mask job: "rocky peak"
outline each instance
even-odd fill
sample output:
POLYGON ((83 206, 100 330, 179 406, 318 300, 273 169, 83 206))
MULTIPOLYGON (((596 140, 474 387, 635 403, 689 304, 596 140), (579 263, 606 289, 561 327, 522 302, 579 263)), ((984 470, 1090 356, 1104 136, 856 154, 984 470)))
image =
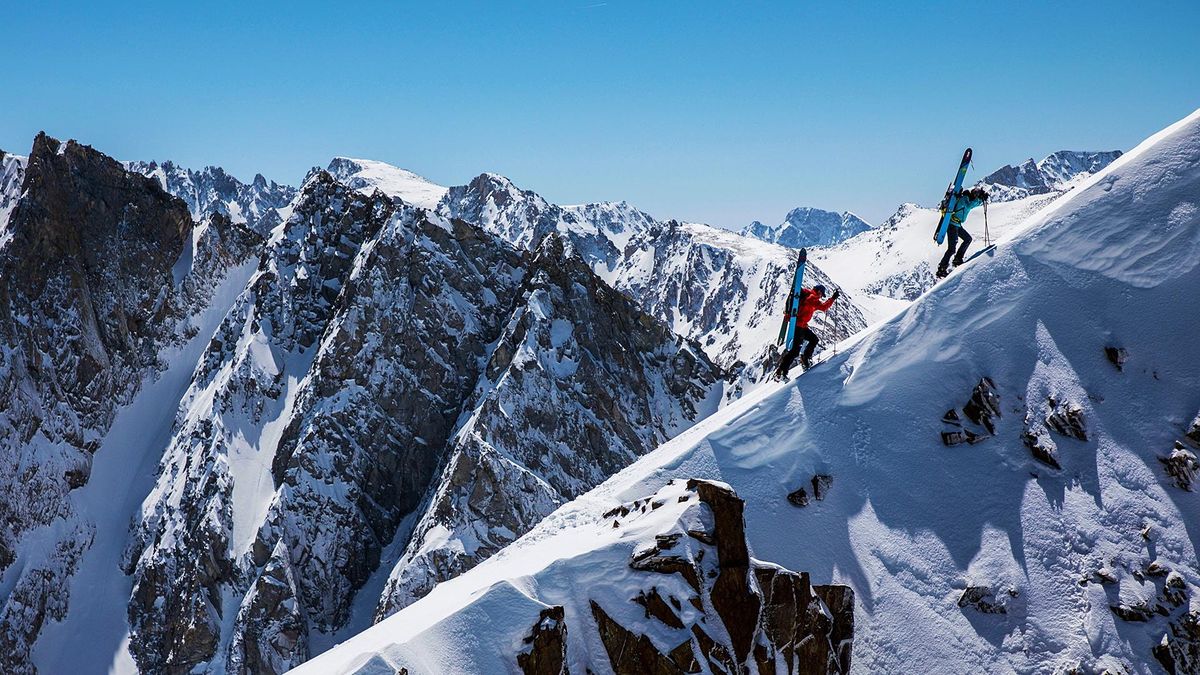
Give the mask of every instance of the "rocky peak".
POLYGON ((209 166, 199 170, 188 169, 168 160, 163 162, 149 161, 126 162, 127 169, 156 179, 163 189, 180 198, 187 204, 193 219, 199 221, 210 215, 219 214, 229 219, 233 224, 246 225, 263 237, 281 220, 276 210, 287 205, 296 194, 296 189, 268 180, 259 173, 250 184, 243 183, 220 167, 209 166))
POLYGON ((370 193, 377 189, 391 197, 397 197, 412 205, 432 210, 446 193, 447 189, 417 174, 383 162, 343 157, 335 157, 327 167, 327 171, 336 179, 351 188, 370 193))
POLYGON ((792 248, 832 246, 869 229, 870 225, 849 211, 840 213, 807 207, 800 207, 789 211, 782 224, 771 228, 756 220, 742 231, 742 235, 792 248))
POLYGON ((0 254, 0 343, 5 347, 0 366, 0 390, 8 392, 0 422, 0 462, 13 469, 0 478, 0 523, 0 569, 19 565, 6 579, 6 592, 0 618, 0 671, 27 672, 29 649, 46 619, 62 619, 68 608, 68 580, 80 556, 90 546, 92 527, 85 514, 76 514, 68 492, 90 482, 92 461, 120 406, 130 401, 146 379, 161 370, 160 349, 183 341, 182 320, 186 314, 179 263, 190 250, 191 219, 184 204, 146 177, 126 171, 119 163, 83 144, 59 141, 39 133, 24 168, 23 191, 11 208, 0 254), (20 545, 25 532, 45 526, 48 535, 34 547, 20 545))
POLYGON ((1086 151, 1058 151, 1036 162, 1031 158, 1018 165, 1006 165, 986 176, 977 183, 990 191, 993 201, 1008 201, 1067 189, 1070 182, 1079 177, 1093 174, 1105 168, 1122 155, 1121 151, 1090 152, 1086 151))
POLYGON ((474 223, 518 248, 531 249, 548 233, 555 230, 561 218, 561 208, 551 204, 534 192, 520 189, 505 177, 492 173, 483 173, 465 185, 450 188, 439 208, 445 215, 474 223))
POLYGON ((468 417, 455 433, 452 453, 428 508, 390 578, 379 607, 379 617, 387 616, 423 596, 437 583, 468 570, 524 533, 561 504, 579 495, 716 409, 726 374, 709 361, 699 346, 673 335, 665 325, 641 311, 633 301, 605 284, 558 234, 550 234, 532 254, 516 305, 466 408, 468 417))

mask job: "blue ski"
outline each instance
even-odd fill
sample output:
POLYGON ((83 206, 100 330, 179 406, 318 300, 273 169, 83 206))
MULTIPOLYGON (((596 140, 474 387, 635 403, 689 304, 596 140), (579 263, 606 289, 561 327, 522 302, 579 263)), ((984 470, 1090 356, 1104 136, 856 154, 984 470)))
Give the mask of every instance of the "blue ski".
POLYGON ((784 345, 786 350, 790 350, 793 345, 795 333, 796 320, 800 307, 802 284, 806 264, 807 254, 806 249, 800 249, 791 290, 786 301, 784 319, 777 342, 784 345))
POLYGON ((938 227, 935 233, 934 239, 940 245, 944 242, 957 199, 961 191, 966 172, 971 161, 972 151, 969 147, 964 154, 954 181, 948 187, 946 193, 939 207, 940 214, 938 227))

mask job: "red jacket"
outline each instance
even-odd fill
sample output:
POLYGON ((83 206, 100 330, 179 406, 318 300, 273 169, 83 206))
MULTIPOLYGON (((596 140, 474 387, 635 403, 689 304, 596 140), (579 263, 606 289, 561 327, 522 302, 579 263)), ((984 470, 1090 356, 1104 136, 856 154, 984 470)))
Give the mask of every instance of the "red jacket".
POLYGON ((809 322, 816 311, 827 311, 832 305, 834 301, 832 296, 827 299, 822 301, 816 292, 808 288, 803 288, 800 295, 800 304, 797 313, 797 327, 807 327, 809 322))

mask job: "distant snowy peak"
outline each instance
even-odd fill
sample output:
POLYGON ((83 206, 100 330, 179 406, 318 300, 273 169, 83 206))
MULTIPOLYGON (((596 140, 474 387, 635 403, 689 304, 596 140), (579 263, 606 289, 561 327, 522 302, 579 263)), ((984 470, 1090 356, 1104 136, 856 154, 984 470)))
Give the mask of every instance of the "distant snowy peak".
POLYGON ((210 215, 219 214, 226 216, 234 223, 247 225, 263 236, 281 220, 275 209, 286 206, 296 194, 295 188, 268 180, 257 173, 251 183, 244 183, 220 168, 211 166, 198 170, 182 167, 170 161, 132 161, 124 163, 127 169, 156 179, 165 191, 182 199, 187 205, 194 220, 199 221, 210 215))
POLYGON ((993 195, 993 201, 1007 201, 1067 189, 1070 181, 1093 174, 1105 168, 1123 154, 1120 150, 1097 152, 1064 150, 1056 152, 1037 162, 1031 158, 1018 165, 1007 165, 983 178, 978 184, 989 188, 993 195))
POLYGON ((336 179, 349 187, 368 193, 376 189, 391 197, 397 197, 408 203, 422 208, 433 209, 446 194, 449 188, 436 184, 417 174, 383 162, 343 157, 335 157, 328 166, 327 171, 336 179))
POLYGON ((853 213, 845 212, 838 213, 809 207, 798 207, 788 213, 783 223, 772 228, 756 220, 742 231, 743 235, 793 248, 835 245, 871 228, 871 226, 853 213))
POLYGON ((27 157, 5 153, 0 149, 0 242, 4 242, 5 238, 2 233, 6 227, 10 215, 21 194, 25 171, 28 161, 27 157))

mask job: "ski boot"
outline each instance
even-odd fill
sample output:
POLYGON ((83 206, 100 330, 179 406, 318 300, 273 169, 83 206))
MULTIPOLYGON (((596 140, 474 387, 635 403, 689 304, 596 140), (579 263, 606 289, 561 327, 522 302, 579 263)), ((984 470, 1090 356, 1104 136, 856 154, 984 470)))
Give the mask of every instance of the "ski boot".
POLYGON ((940 279, 946 277, 949 273, 949 269, 945 266, 939 266, 936 272, 936 278, 940 279))
POLYGON ((811 358, 801 357, 800 363, 803 371, 809 370, 813 365, 811 358))

